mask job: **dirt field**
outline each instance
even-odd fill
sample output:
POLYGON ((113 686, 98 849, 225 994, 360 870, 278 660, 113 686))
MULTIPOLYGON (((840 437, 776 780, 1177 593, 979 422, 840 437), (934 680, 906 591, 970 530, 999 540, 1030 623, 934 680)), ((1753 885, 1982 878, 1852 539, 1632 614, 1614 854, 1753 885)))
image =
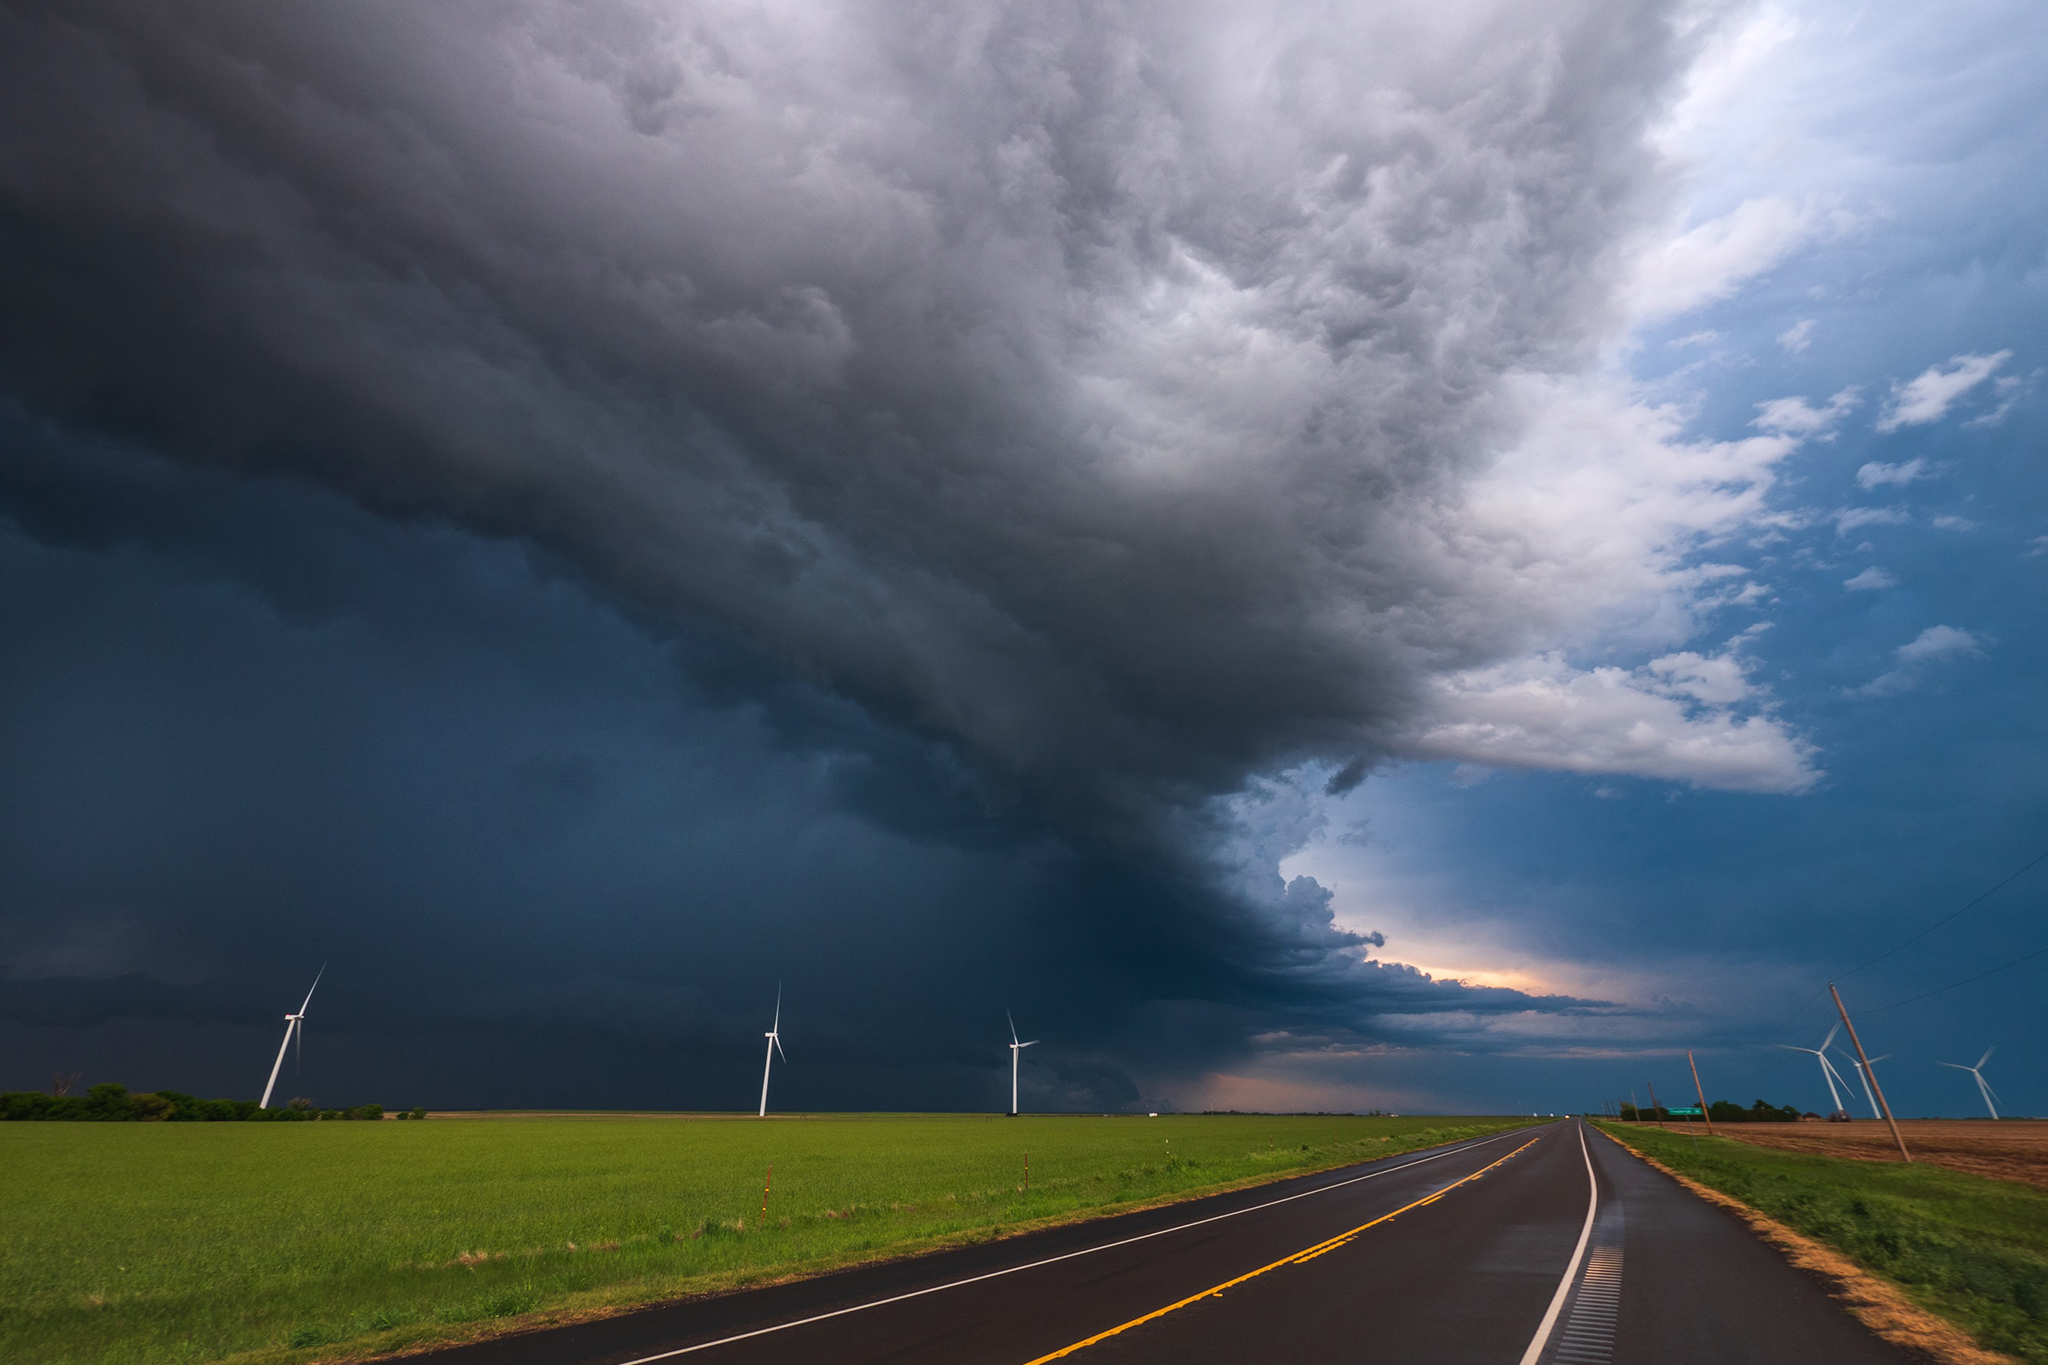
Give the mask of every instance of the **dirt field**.
MULTIPOLYGON (((1906 1120, 1899 1125, 1914 1159, 1977 1175, 2013 1181, 2048 1190, 2048 1120, 2017 1119, 1996 1121, 1906 1120)), ((1885 1124, 1879 1121, 1862 1120, 1840 1124, 1720 1124, 1718 1134, 1777 1149, 1876 1161, 1897 1160, 1897 1153, 1885 1124)))

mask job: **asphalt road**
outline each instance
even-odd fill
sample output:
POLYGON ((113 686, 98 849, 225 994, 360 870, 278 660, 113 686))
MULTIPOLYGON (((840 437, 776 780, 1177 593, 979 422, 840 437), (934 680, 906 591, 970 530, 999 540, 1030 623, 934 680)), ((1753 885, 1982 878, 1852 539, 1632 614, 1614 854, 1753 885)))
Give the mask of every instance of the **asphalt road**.
POLYGON ((432 1353, 436 1365, 805 1365, 1004 1365, 1352 1361, 1503 1365, 1837 1365, 1901 1365, 1919 1358, 1878 1340, 1743 1226, 1578 1121, 1563 1121, 1245 1191, 937 1255, 432 1353))

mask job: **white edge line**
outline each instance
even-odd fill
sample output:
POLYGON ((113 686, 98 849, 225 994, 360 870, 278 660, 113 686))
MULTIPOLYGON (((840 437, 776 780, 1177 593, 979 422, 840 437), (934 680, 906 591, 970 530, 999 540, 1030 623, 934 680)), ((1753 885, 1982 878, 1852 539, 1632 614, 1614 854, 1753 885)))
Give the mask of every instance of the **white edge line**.
MULTIPOLYGON (((742 1333, 617 1363, 621 1365, 642 1365, 904 1301, 1156 1238, 1324 1193, 1497 1142, 1527 1129, 1515 1129, 1487 1138, 1475 1140, 1426 1157, 1262 1203, 1115 1241, 843 1308, 742 1333)), ((1545 1332, 1558 1308, 1553 1304, 1550 1317, 1545 1319, 1545 1332)), ((1586 1239, 1582 1236, 1579 1250, 1583 1252, 1586 1239)))
POLYGON ((1579 1135, 1589 1183, 1589 1202, 1585 1220, 1576 1248, 1545 1314, 1518 1365, 1535 1365, 1549 1339, 1585 1255, 1593 1228, 1598 1205, 1597 1180, 1585 1139, 1584 1126, 1582 1121, 1579 1125, 1579 1135))

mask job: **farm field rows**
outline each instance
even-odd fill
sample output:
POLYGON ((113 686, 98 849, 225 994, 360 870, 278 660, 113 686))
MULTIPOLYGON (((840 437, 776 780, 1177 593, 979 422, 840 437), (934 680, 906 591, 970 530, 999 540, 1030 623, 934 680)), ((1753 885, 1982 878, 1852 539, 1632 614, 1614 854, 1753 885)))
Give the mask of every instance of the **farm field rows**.
POLYGON ((18 1176, 0 1187, 7 1236, 0 1250, 0 1358, 50 1363, 335 1359, 480 1334, 519 1321, 566 1317, 945 1245, 1493 1132, 1528 1119, 1211 1116, 1125 1117, 787 1116, 524 1115, 372 1124, 0 1124, 0 1163, 18 1176), (759 1211, 770 1164, 774 1179, 765 1221, 759 1211))
MULTIPOLYGON (((1987 1120, 1943 1120, 1901 1120, 1900 1128, 1914 1159, 1977 1175, 2020 1182, 2048 1191, 2048 1120, 2019 1119, 1987 1120)), ((1897 1153, 1887 1126, 1877 1120, 1860 1120, 1852 1123, 1721 1125, 1720 1134, 1767 1148, 1854 1159, 1897 1161, 1897 1153)))

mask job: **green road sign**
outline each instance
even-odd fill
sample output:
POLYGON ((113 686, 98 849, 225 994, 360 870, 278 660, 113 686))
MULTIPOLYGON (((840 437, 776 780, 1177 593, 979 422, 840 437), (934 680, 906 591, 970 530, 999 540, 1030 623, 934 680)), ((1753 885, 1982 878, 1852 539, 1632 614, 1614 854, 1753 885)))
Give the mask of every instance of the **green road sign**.
POLYGON ((1703 1117, 1703 1111, 1697 1107, 1686 1107, 1684 1108, 1672 1108, 1667 1111, 1672 1117, 1691 1118, 1698 1118, 1703 1117))

